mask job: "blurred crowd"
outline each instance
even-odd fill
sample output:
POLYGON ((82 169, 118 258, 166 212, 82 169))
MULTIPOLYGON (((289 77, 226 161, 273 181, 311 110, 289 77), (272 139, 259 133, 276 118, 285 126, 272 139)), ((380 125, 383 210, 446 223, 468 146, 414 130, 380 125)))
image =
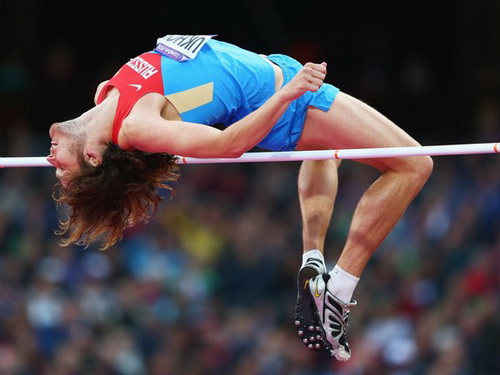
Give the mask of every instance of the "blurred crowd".
MULTIPOLYGON (((301 231, 295 184, 298 164, 285 164, 184 166, 174 199, 164 202, 155 218, 148 225, 128 231, 123 241, 105 253, 95 248, 61 248, 53 232, 65 210, 56 208, 51 200, 52 171, 32 169, 2 170, 0 179, 0 373, 7 375, 97 375, 244 374, 252 375, 463 374, 496 374, 500 369, 500 310, 499 305, 500 265, 500 161, 495 155, 436 159, 436 172, 401 222, 372 259, 354 296, 360 302, 351 315, 350 340, 354 357, 343 365, 324 355, 312 353, 297 339, 293 325, 296 273, 300 265, 301 231)), ((332 267, 342 246, 356 200, 376 173, 347 161, 340 169, 340 190, 327 245, 327 261, 332 267)))
MULTIPOLYGON (((336 363, 324 353, 311 353, 296 336, 293 321, 297 273, 301 259, 301 225, 296 185, 299 163, 279 163, 183 166, 175 197, 166 198, 149 224, 129 229, 122 241, 105 253, 96 248, 60 247, 55 231, 67 208, 56 207, 51 197, 55 176, 50 168, 0 169, 0 375, 377 375, 491 375, 500 374, 500 160, 498 155, 435 157, 435 170, 427 185, 370 262, 353 297, 359 301, 351 313, 349 337, 353 355, 349 363, 336 363)), ((470 89, 460 92, 440 81, 440 74, 426 55, 414 52, 394 66, 379 34, 362 35, 364 56, 356 56, 355 68, 340 64, 329 80, 367 101, 409 129, 423 144, 500 141, 500 72, 497 66, 485 64, 472 75, 470 89)), ((91 72, 82 66, 74 47, 63 43, 50 46, 34 68, 16 48, 0 56, 0 156, 41 156, 49 152, 47 130, 51 122, 69 119, 92 105, 93 88, 121 64, 108 60, 91 72)), ((341 251, 356 202, 378 173, 348 160, 340 166, 340 187, 326 246, 326 260, 331 268, 341 251)), ((326 52, 319 44, 297 40, 288 51, 302 61, 316 58, 326 52)))

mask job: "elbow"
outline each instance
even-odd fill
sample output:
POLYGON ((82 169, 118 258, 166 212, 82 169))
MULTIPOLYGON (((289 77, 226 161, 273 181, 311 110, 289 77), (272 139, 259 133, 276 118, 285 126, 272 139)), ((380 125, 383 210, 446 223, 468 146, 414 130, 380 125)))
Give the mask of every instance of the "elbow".
POLYGON ((227 152, 227 156, 225 157, 231 158, 235 158, 239 157, 245 153, 248 149, 249 148, 244 147, 241 145, 233 145, 230 147, 228 147, 227 152))
POLYGON ((230 158, 236 158, 240 157, 245 153, 242 151, 238 151, 240 152, 234 152, 230 154, 227 156, 225 157, 230 158))
POLYGON ((248 148, 244 147, 241 145, 229 144, 231 145, 227 145, 221 150, 220 155, 220 157, 227 158, 237 158, 241 156, 247 151, 248 151, 248 148))
POLYGON ((236 158, 242 155, 251 148, 247 144, 243 143, 241 139, 236 139, 233 137, 221 137, 214 151, 215 157, 228 158, 236 158))
POLYGON ((234 124, 226 128, 219 133, 217 141, 218 157, 229 158, 237 158, 241 156, 246 152, 254 148, 259 140, 253 133, 241 132, 237 131, 238 126, 235 122, 234 124))
POLYGON ((213 155, 214 157, 225 158, 237 158, 243 155, 244 151, 243 151, 240 149, 224 149, 219 152, 217 152, 213 155))

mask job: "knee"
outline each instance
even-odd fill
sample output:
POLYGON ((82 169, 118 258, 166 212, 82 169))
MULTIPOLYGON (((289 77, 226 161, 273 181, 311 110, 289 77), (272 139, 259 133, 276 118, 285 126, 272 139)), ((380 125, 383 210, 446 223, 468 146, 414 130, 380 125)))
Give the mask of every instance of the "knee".
POLYGON ((421 157, 412 157, 411 164, 409 171, 409 176, 415 184, 419 186, 423 186, 427 181, 431 175, 433 170, 433 166, 434 164, 432 158, 429 156, 423 156, 421 157))
POLYGON ((329 195, 336 191, 337 181, 338 177, 337 170, 341 160, 335 160, 324 160, 304 161, 301 166, 298 179, 298 190, 300 195, 304 196, 312 194, 327 194, 329 195))
POLYGON ((420 174, 425 182, 428 180, 432 173, 434 164, 433 159, 429 156, 426 156, 419 158, 419 168, 420 174))

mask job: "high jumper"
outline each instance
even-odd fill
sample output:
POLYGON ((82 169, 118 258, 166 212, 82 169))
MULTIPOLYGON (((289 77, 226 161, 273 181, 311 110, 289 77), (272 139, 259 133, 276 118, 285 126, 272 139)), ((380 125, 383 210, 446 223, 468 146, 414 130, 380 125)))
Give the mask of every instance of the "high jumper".
MULTIPOLYGON (((168 183, 178 178, 178 155, 187 158, 237 158, 256 146, 276 152, 405 147, 419 148, 418 142, 375 109, 325 82, 328 64, 308 62, 304 65, 283 54, 260 55, 204 35, 168 35, 158 39, 155 48, 126 62, 111 79, 100 84, 95 95, 95 106, 77 118, 53 124, 50 128, 51 146, 47 161, 54 166, 59 180, 56 200, 70 207, 69 219, 61 224, 65 244, 100 242, 103 248, 109 248, 120 239, 124 230, 140 221, 147 221, 156 211, 160 198, 157 188, 172 188, 168 183), (211 125, 223 125, 223 131, 211 125)), ((337 189, 337 170, 341 157, 325 160, 307 160, 302 163, 298 178, 298 187, 303 226, 303 262, 298 274, 298 293, 295 322, 299 338, 312 350, 326 350, 341 361, 348 360, 351 354, 346 335, 349 311, 356 303, 351 296, 370 257, 394 227, 431 174, 433 163, 429 156, 399 157, 372 156, 355 160, 378 169, 380 176, 362 196, 355 210, 344 248, 334 268, 327 271, 323 255, 325 237, 333 210, 337 189)))

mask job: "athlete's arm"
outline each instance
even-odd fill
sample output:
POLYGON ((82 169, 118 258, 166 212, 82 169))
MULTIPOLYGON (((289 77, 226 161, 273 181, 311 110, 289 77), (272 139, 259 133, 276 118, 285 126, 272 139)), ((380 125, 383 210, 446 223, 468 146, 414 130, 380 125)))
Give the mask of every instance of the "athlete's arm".
POLYGON ((257 145, 268 133, 288 107, 290 103, 308 91, 316 92, 321 86, 326 74, 326 63, 319 64, 307 63, 290 82, 278 91, 260 108, 223 130, 203 125, 178 121, 168 121, 162 118, 159 113, 152 111, 145 113, 138 111, 132 113, 124 120, 120 136, 132 148, 148 152, 164 152, 187 157, 237 157, 257 145))

